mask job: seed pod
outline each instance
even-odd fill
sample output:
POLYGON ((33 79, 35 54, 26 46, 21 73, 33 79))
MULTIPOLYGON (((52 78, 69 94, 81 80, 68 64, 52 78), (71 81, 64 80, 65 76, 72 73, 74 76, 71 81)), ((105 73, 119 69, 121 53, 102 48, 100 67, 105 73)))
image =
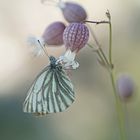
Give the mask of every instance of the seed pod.
POLYGON ((64 43, 66 48, 71 50, 73 53, 73 51, 77 52, 85 46, 88 41, 89 37, 89 32, 88 28, 83 24, 81 23, 71 23, 69 26, 68 25, 64 31, 63 36, 64 43))
POLYGON ((58 5, 62 11, 64 17, 69 23, 74 22, 80 22, 86 20, 87 16, 87 14, 84 8, 80 5, 75 3, 69 2, 59 2, 58 5))
POLYGON ((129 98, 133 95, 134 91, 134 83, 132 79, 130 79, 132 78, 127 75, 120 75, 117 80, 116 84, 116 88, 120 97, 121 97, 121 99, 125 100, 129 98))
POLYGON ((65 27, 64 23, 60 22, 55 22, 51 24, 45 29, 45 30, 42 36, 42 38, 45 44, 50 45, 62 45, 63 43, 63 34, 65 27))

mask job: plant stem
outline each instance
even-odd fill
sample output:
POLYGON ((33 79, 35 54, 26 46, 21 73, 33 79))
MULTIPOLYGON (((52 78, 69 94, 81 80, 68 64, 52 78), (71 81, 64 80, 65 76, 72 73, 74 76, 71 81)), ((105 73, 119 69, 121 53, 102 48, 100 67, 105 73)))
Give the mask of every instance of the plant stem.
POLYGON ((103 51, 101 47, 99 47, 99 51, 102 55, 108 67, 110 68, 110 65, 106 57, 106 56, 103 51))
POLYGON ((97 48, 97 53, 102 55, 102 56, 104 60, 103 63, 104 61, 109 68, 110 66, 109 61, 108 61, 106 56, 100 45, 98 40, 94 32, 91 28, 90 26, 89 26, 91 34, 96 44, 97 48))
POLYGON ((115 81, 114 77, 113 70, 111 70, 110 73, 111 82, 113 89, 115 97, 116 103, 116 109, 118 116, 119 129, 120 133, 120 139, 122 140, 126 140, 125 124, 125 120, 123 108, 120 97, 118 95, 116 91, 115 85, 115 81))
MULTIPOLYGON (((109 73, 110 75, 111 82, 113 89, 116 102, 116 110, 118 114, 118 121, 119 125, 120 135, 121 140, 126 140, 125 124, 125 118, 122 104, 121 100, 118 94, 117 93, 115 84, 114 71, 113 73, 114 69, 113 67, 112 68, 109 73)), ((112 31, 111 18, 108 20, 110 21, 109 24, 109 62, 111 66, 113 66, 113 65, 112 60, 112 31)))
POLYGON ((84 22, 97 24, 102 24, 107 23, 108 25, 109 21, 89 21, 85 20, 87 21, 82 21, 84 22))
MULTIPOLYGON (((99 49, 96 49, 92 51, 95 51, 100 59, 101 62, 106 65, 106 62, 104 58, 100 52, 99 49)), ((89 44, 87 44, 89 47, 93 49, 93 46, 89 44)))
POLYGON ((111 20, 109 23, 109 61, 112 66, 112 29, 111 20))
POLYGON ((111 83, 112 85, 115 98, 116 102, 116 109, 118 116, 119 129, 120 133, 120 139, 122 140, 126 140, 125 123, 125 117, 123 108, 121 100, 118 94, 117 93, 115 85, 114 70, 114 66, 112 62, 112 29, 111 20, 111 16, 109 12, 108 10, 107 13, 106 13, 109 20, 110 21, 83 21, 86 22, 97 24, 102 24, 107 23, 109 26, 109 51, 108 60, 98 41, 92 29, 91 30, 92 37, 93 37, 98 48, 98 52, 99 58, 100 56, 103 60, 101 60, 107 64, 106 66, 108 66, 110 78, 111 79, 111 83))

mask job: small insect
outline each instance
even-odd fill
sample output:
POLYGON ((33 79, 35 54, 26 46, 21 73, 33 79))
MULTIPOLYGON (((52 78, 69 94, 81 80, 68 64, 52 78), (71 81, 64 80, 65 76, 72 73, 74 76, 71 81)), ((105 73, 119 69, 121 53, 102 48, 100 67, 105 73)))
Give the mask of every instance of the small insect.
POLYGON ((38 115, 45 115, 49 113, 52 113, 61 112, 65 110, 73 103, 75 99, 75 95, 73 86, 70 79, 69 78, 66 73, 65 69, 62 64, 58 62, 56 58, 52 56, 49 56, 50 64, 41 71, 41 73, 37 76, 28 92, 27 96, 23 104, 23 111, 28 113, 32 113, 38 115))

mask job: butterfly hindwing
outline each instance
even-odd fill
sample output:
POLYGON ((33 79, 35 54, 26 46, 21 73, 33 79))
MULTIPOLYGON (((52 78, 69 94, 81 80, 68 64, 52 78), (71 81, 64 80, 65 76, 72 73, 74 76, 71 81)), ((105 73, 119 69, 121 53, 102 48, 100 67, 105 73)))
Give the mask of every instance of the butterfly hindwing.
POLYGON ((63 68, 61 70, 57 68, 53 69, 49 66, 48 66, 39 74, 34 82, 31 87, 28 93, 24 103, 23 106, 24 112, 34 113, 43 115, 44 114, 57 112, 61 112, 67 109, 73 102, 75 98, 74 92, 73 90, 73 86, 69 78, 63 68))
POLYGON ((45 105, 43 93, 43 88, 45 81, 48 82, 50 75, 49 71, 49 67, 46 67, 37 77, 34 81, 32 85, 27 94, 27 96, 24 102, 23 107, 23 111, 25 112, 34 113, 39 112, 37 113, 41 112, 39 113, 43 112, 41 113, 45 112, 44 113, 47 111, 45 105))
POLYGON ((50 93, 50 100, 49 98, 49 94, 47 98, 48 104, 48 112, 50 113, 57 112, 61 112, 67 109, 73 102, 75 97, 73 89, 73 85, 72 85, 70 80, 68 76, 66 74, 64 70, 59 71, 57 70, 55 71, 54 71, 52 75, 53 75, 52 83, 51 84, 53 85, 50 85, 51 90, 49 91, 48 89, 48 93, 50 93))

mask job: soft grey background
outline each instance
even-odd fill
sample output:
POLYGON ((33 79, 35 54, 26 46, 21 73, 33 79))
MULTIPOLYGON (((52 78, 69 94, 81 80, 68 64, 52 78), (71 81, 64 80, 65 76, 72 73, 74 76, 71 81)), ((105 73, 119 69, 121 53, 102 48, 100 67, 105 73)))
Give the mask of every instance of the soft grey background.
MULTIPOLYGON (((80 65, 79 69, 72 72, 72 80, 75 86, 76 96, 76 101, 65 113, 51 114, 42 118, 38 118, 31 115, 22 113, 22 103, 26 95, 27 90, 29 87, 30 83, 44 66, 46 66, 48 62, 47 57, 42 57, 34 58, 27 47, 26 40, 29 35, 40 36, 47 25, 54 21, 65 21, 59 9, 53 6, 45 6, 41 4, 40 0, 14 0, 8 1, 0 0, 0 79, 0 139, 3 140, 64 140, 110 140, 118 140, 118 132, 114 98, 108 74, 97 62, 96 55, 91 52, 90 48, 85 48, 78 54, 77 59, 79 61, 80 65)), ((139 90, 140 84, 140 65, 139 61, 140 57, 139 53, 140 51, 140 0, 97 0, 99 1, 91 0, 77 0, 76 2, 84 6, 88 13, 90 20, 102 20, 106 19, 105 14, 106 10, 109 9, 112 16, 113 32, 113 57, 117 74, 126 72, 131 75, 136 83, 137 90, 135 98, 131 102, 126 105, 127 134, 129 140, 133 139, 138 140, 140 139, 140 120, 139 122, 140 114, 139 104, 140 102, 139 90)), ((102 45, 103 49, 106 49, 108 45, 108 27, 104 25, 93 26, 93 27, 102 45)), ((64 46, 57 48, 48 48, 48 52, 56 56, 60 55, 65 51, 64 46)))

